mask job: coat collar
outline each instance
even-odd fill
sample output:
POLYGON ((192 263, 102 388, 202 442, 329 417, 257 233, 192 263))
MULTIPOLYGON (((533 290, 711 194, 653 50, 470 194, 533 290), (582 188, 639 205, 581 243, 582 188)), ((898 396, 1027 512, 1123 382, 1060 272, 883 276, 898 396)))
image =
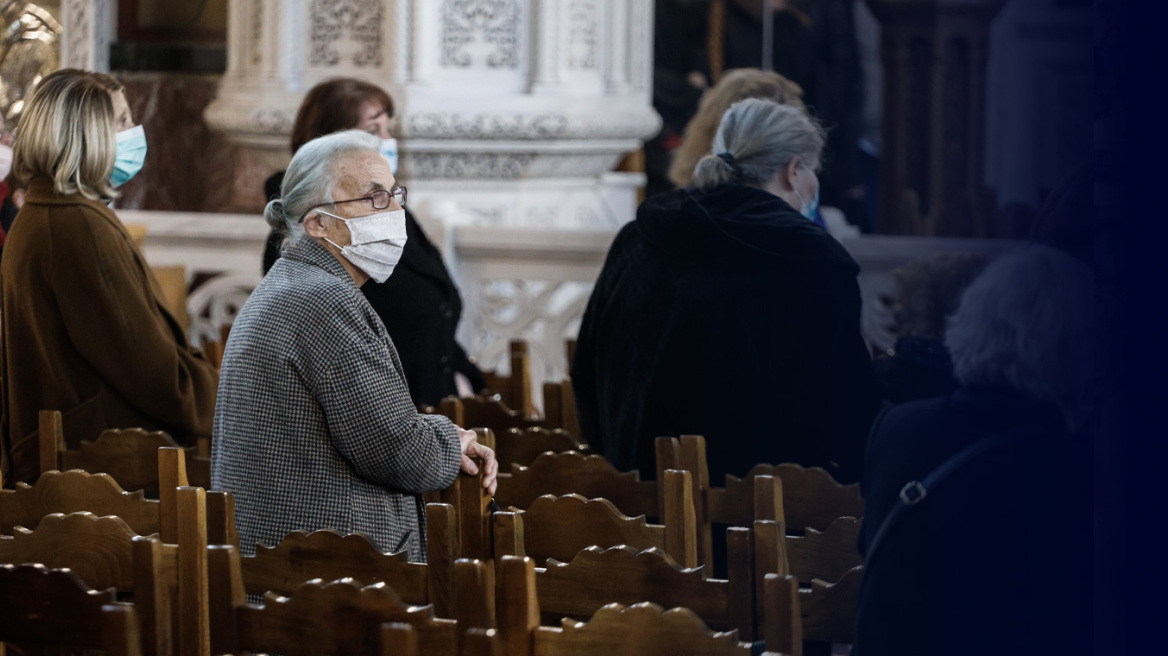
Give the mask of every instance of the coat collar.
POLYGON ((314 239, 306 235, 301 235, 283 247, 282 252, 282 257, 312 265, 322 269, 327 272, 344 280, 356 287, 356 283, 348 272, 332 253, 314 239))
POLYGON ((88 206, 103 212, 110 212, 107 201, 89 199, 79 194, 63 195, 56 192, 52 180, 44 176, 36 176, 29 181, 26 196, 26 202, 43 205, 75 205, 88 206))

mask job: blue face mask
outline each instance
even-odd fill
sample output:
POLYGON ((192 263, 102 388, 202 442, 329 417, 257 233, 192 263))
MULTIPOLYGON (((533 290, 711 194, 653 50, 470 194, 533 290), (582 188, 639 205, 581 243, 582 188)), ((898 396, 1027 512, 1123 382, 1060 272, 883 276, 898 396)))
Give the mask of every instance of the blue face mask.
MULTIPOLYGON (((817 212, 819 207, 820 195, 820 186, 816 175, 816 189, 812 199, 808 202, 804 202, 801 194, 796 190, 794 190, 796 195, 802 204, 800 208, 800 213, 807 219, 814 221, 817 212)), ((803 164, 803 168, 814 175, 814 173, 807 167, 803 164)))
POLYGON ((388 161, 392 174, 396 176, 397 172, 399 155, 396 139, 391 138, 381 140, 380 151, 383 157, 388 161))
POLYGON ((110 183, 115 187, 119 187, 139 172, 143 165, 147 150, 147 143, 143 127, 140 125, 117 133, 116 138, 116 151, 114 169, 110 177, 110 183))

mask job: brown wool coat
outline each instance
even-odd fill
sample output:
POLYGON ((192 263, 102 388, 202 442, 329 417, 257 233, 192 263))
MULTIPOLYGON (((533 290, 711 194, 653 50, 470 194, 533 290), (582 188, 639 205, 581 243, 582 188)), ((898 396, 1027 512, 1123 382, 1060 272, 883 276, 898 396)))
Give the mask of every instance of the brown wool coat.
POLYGON ((3 336, 0 351, 3 454, 6 480, 27 481, 38 474, 38 412, 43 409, 62 410, 66 443, 75 449, 82 440, 94 440, 104 429, 137 427, 166 431, 182 443, 211 434, 218 380, 216 369, 187 342, 182 329, 167 309, 159 285, 122 223, 103 202, 55 194, 47 177, 31 180, 24 204, 5 243, 0 274, 3 336))

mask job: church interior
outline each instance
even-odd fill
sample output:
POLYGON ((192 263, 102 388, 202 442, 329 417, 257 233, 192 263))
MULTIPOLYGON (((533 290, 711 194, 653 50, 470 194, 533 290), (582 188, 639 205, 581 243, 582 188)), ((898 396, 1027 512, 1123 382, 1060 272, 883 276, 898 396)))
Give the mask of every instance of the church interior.
POLYGON ((0 654, 41 654, 69 648, 151 656, 260 653, 478 656, 1088 654, 1112 643, 1099 627, 1098 510, 1105 501, 1100 436, 1118 422, 1116 340, 1103 340, 1118 265, 1105 198, 1122 195, 1113 162, 1123 125, 1099 79, 1101 2, 1078 0, 0 0, 0 654))

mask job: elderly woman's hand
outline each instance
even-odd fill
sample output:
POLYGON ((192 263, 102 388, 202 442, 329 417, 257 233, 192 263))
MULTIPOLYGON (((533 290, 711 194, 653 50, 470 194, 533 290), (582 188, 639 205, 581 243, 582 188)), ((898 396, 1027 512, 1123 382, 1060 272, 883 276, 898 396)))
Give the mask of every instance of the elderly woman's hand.
POLYGON ((497 485, 498 463, 493 450, 477 442, 477 435, 474 431, 458 428, 460 438, 462 455, 461 460, 461 470, 471 475, 478 474, 479 466, 475 463, 474 458, 481 458, 485 468, 483 478, 483 486, 488 489, 490 494, 494 495, 497 485))

